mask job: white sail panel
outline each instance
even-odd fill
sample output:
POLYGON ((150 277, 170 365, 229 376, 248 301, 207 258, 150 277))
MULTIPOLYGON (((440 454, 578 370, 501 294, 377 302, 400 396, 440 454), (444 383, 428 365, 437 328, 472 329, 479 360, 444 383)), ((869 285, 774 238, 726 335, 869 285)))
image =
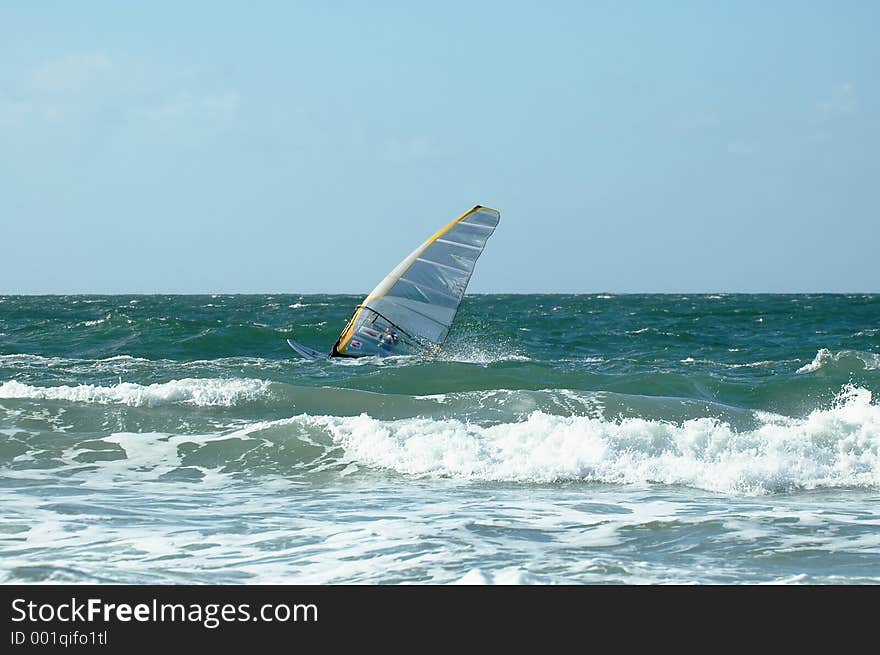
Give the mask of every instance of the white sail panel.
POLYGON ((350 355, 383 354, 383 350, 394 346, 394 352, 424 350, 443 342, 449 331, 478 259, 499 221, 500 215, 496 210, 477 206, 442 229, 423 243, 389 273, 361 304, 334 347, 334 354, 350 355), (403 342, 390 343, 389 333, 397 336, 395 329, 403 333, 403 342))

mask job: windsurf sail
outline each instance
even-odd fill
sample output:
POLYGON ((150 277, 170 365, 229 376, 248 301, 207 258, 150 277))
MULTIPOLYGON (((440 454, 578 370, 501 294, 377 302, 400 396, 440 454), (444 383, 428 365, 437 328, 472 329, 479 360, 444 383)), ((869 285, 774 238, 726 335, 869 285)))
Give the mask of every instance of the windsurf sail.
POLYGON ((331 357, 357 357, 369 355, 410 354, 433 352, 441 345, 447 336, 471 277, 477 260, 499 222, 500 214, 497 210, 476 206, 430 237, 394 268, 358 306, 330 353, 331 357))

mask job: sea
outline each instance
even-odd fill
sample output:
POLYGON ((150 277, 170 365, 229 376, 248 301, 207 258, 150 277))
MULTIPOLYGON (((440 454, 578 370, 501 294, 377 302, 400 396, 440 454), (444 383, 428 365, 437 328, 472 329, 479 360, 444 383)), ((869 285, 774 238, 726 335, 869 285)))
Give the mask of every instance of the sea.
POLYGON ((305 361, 286 345, 287 337, 328 351, 362 297, 351 295, 262 295, 0 296, 0 583, 431 584, 876 584, 880 573, 880 295, 466 295, 447 342, 437 356, 305 361))

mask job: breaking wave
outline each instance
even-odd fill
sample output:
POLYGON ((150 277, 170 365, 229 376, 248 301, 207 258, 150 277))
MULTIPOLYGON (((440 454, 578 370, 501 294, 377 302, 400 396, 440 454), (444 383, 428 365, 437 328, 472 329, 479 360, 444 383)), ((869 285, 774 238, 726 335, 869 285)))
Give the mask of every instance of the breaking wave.
MULTIPOLYGON (((57 400, 138 407, 177 405, 211 407, 272 400, 277 412, 301 412, 288 418, 192 423, 189 435, 177 432, 127 433, 123 444, 119 431, 101 440, 127 451, 113 469, 170 471, 196 465, 204 474, 232 467, 244 476, 308 477, 324 469, 388 471, 406 476, 443 478, 472 482, 504 482, 538 484, 587 482, 620 485, 667 484, 737 495, 758 495, 824 488, 880 488, 880 407, 868 389, 847 385, 831 404, 799 417, 749 410, 721 412, 722 407, 693 404, 674 419, 669 406, 683 401, 557 391, 481 391, 411 397, 338 389, 301 389, 253 379, 188 379, 145 385, 124 383, 108 386, 34 386, 15 381, 0 383, 0 398, 57 400), (238 445, 243 440, 259 444, 243 453, 238 445), (324 414, 328 396, 333 397, 334 413, 324 414), (374 405, 370 413, 355 414, 365 403, 374 405)), ((130 424, 122 430, 139 429, 136 416, 130 424)))
POLYGON ((678 423, 638 418, 610 420, 580 416, 558 416, 536 411, 520 422, 481 426, 454 419, 441 420, 421 418, 381 421, 365 415, 345 418, 300 416, 294 420, 324 429, 352 460, 370 467, 392 470, 406 475, 460 478, 475 481, 499 481, 537 483, 580 481, 620 484, 659 483, 694 487, 717 492, 753 495, 826 487, 880 487, 880 409, 866 389, 850 386, 840 394, 831 408, 815 410, 803 419, 758 412, 759 427, 741 432, 717 418, 698 418, 678 423))
POLYGON ((835 353, 826 348, 821 348, 817 353, 812 362, 801 367, 795 372, 800 373, 810 373, 824 370, 828 371, 845 372, 856 370, 880 370, 880 354, 860 351, 846 350, 835 353))
POLYGON ((147 385, 132 383, 121 383, 109 386, 85 385, 69 386, 65 385, 45 387, 26 384, 13 380, 0 383, 0 398, 55 400, 101 404, 116 404, 140 407, 145 406, 150 407, 169 404, 187 404, 199 406, 232 406, 241 401, 255 400, 268 394, 268 383, 262 380, 244 379, 205 379, 189 378, 147 385))

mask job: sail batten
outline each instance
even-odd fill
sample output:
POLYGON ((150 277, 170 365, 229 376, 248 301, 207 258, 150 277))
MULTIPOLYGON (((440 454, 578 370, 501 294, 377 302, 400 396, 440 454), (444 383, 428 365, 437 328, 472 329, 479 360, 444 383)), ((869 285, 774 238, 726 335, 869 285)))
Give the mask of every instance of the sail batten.
MULTIPOLYGON (((434 294, 459 302, 459 298, 451 294, 446 293, 438 289, 429 287, 423 287, 427 290, 434 294)), ((416 283, 410 280, 402 277, 399 281, 413 286, 428 300, 428 295, 422 292, 422 287, 416 283)))
POLYGON ((476 261, 499 222, 500 213, 493 209, 476 206, 437 232, 398 264, 360 304, 334 346, 331 355, 348 356, 422 352, 434 348, 445 340, 472 275, 476 261))
POLYGON ((480 229, 484 229, 492 231, 494 227, 468 221, 462 221, 461 225, 466 225, 476 227, 480 229))
POLYGON ((423 258, 419 257, 417 261, 421 261, 431 265, 455 271, 457 272, 466 273, 471 272, 467 269, 464 269, 451 266, 423 258))
POLYGON ((473 250, 477 250, 481 251, 482 248, 463 243, 455 242, 449 240, 443 239, 437 239, 437 242, 445 244, 455 245, 456 246, 466 248, 473 250))

